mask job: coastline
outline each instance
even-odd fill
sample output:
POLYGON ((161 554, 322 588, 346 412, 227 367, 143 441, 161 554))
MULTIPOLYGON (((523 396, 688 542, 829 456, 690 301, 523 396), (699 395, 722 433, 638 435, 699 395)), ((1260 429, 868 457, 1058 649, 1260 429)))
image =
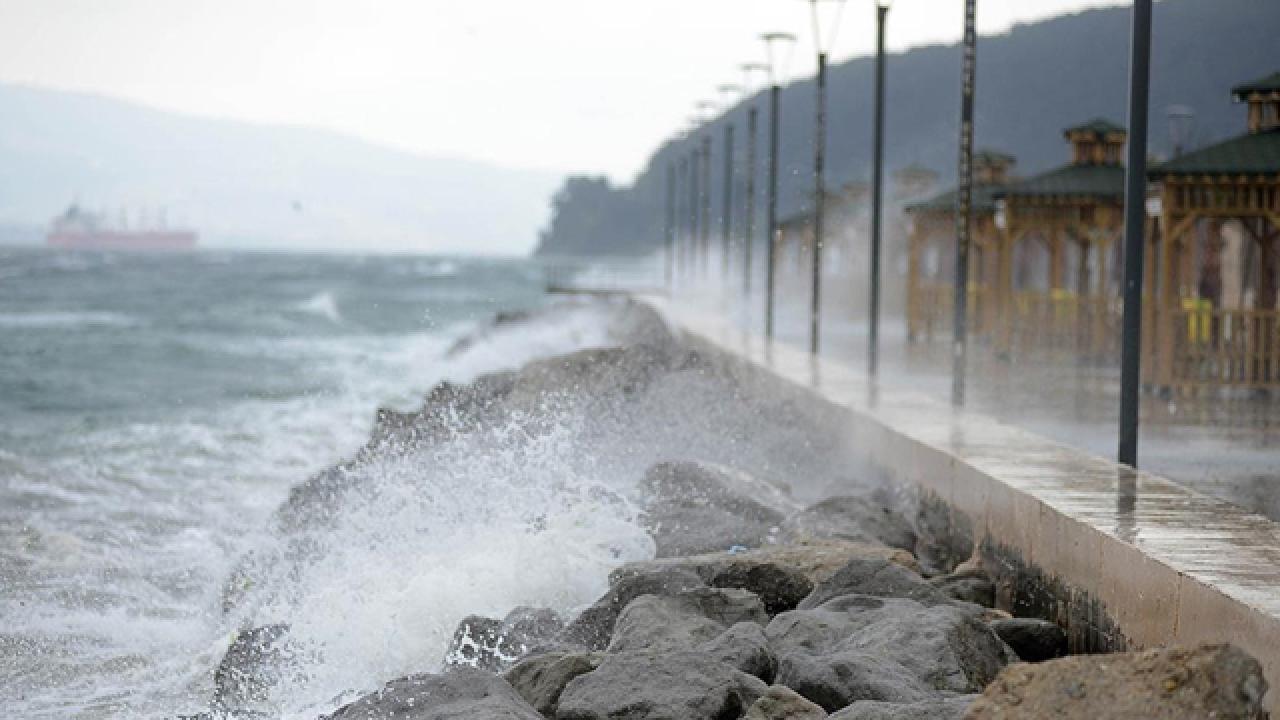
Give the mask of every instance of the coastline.
MULTIPOLYGON (((665 415, 676 435, 659 433, 673 457, 637 459, 632 488, 579 487, 592 515, 610 514, 644 535, 608 549, 613 559, 603 595, 582 607, 512 607, 502 618, 470 615, 460 620, 441 659, 393 680, 372 694, 351 693, 326 718, 410 717, 537 718, 785 718, 976 717, 969 705, 1019 660, 1045 661, 1067 654, 1067 636, 1057 624, 1038 618, 1014 618, 994 608, 997 588, 978 555, 964 556, 939 528, 935 508, 908 489, 871 481, 871 469, 842 454, 847 424, 837 408, 799 399, 802 390, 734 359, 685 342, 650 309, 628 300, 608 301, 613 345, 537 360, 516 371, 483 376, 466 385, 440 384, 416 413, 381 412, 372 440, 353 459, 300 484, 277 514, 279 532, 297 538, 271 563, 251 562, 227 593, 226 611, 241 612, 278 575, 295 575, 315 559, 314 529, 340 520, 346 504, 369 489, 359 469, 411 457, 499 427, 553 436, 567 416, 590 419, 574 433, 620 434, 642 446, 646 439, 619 417, 665 415), (686 433, 692 426, 730 446, 709 450, 686 433), (679 398, 684 415, 674 422, 671 398, 679 398)), ((314 651, 284 623, 242 627, 218 669, 211 718, 271 715, 273 695, 314 651)), ((1240 707, 1261 702, 1257 664, 1226 648, 1191 657, 1154 659, 1186 668, 1231 666, 1241 687, 1240 707)), ((538 317, 504 318, 486 333, 555 318, 555 305, 538 317)), ((528 526, 534 534, 557 518, 534 517, 528 526)), ((1134 681, 1129 694, 1155 703, 1134 681)))

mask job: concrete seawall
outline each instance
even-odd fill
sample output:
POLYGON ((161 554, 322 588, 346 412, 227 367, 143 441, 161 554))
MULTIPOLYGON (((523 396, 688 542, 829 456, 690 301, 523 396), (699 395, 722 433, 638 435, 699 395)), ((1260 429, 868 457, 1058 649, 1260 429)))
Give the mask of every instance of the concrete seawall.
MULTIPOLYGON (((767 343, 720 316, 676 307, 659 297, 641 297, 693 340, 734 356, 809 390, 818 398, 847 408, 853 424, 849 441, 868 464, 890 480, 919 488, 927 501, 938 503, 959 552, 976 547, 997 580, 1002 607, 1055 620, 1066 628, 1075 651, 1101 651, 1229 641, 1258 658, 1272 688, 1280 688, 1280 526, 1160 477, 1136 471, 910 390, 878 387, 863 374, 830 359, 812 357, 795 347, 767 343)), ((1271 713, 1280 715, 1280 690, 1267 695, 1271 713)))

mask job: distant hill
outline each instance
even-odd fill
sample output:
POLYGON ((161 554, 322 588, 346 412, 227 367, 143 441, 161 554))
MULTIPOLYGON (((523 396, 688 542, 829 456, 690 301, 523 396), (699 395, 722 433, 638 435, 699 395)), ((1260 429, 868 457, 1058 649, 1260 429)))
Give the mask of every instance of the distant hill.
MULTIPOLYGON (((1026 175, 1063 163, 1067 156, 1060 129, 1100 115, 1125 123, 1130 9, 1126 8, 1093 10, 1014 28, 1003 35, 980 38, 976 130, 978 146, 1002 150, 1018 157, 1018 173, 1026 175)), ((1165 109, 1174 105, 1191 106, 1197 114, 1192 144, 1202 144, 1244 131, 1244 111, 1230 102, 1229 87, 1280 69, 1280 47, 1274 40, 1280 24, 1280 3, 1276 0, 1164 0, 1156 5, 1154 27, 1151 152, 1165 154, 1169 148, 1165 109)), ((551 223, 542 234, 537 252, 548 255, 637 254, 651 251, 660 243, 665 170, 669 161, 688 152, 689 146, 672 142, 658 148, 632 186, 618 187, 587 178, 569 179, 556 198, 551 223)), ((955 177, 959 105, 959 46, 929 46, 890 56, 887 66, 888 82, 886 163, 889 171, 917 163, 939 172, 944 183, 955 177)), ((833 187, 869 178, 874 61, 860 57, 831 68, 828 183, 833 187)), ((782 102, 782 214, 804 210, 811 184, 813 82, 809 79, 785 87, 782 102)), ((745 125, 745 103, 726 115, 741 130, 745 125)), ((712 133, 718 145, 725 117, 714 122, 712 133)))
MULTIPOLYGON (((266 126, 168 113, 102 97, 0 84, 0 226, 37 229, 75 200, 116 217, 122 207, 155 218, 163 206, 170 224, 185 223, 201 231, 203 245, 267 248, 320 248, 525 253, 534 245, 533 230, 543 223, 557 178, 548 173, 511 170, 463 160, 420 156, 378 146, 336 133, 296 127, 266 126)), ((29 239, 29 232, 0 233, 0 241, 29 239)))

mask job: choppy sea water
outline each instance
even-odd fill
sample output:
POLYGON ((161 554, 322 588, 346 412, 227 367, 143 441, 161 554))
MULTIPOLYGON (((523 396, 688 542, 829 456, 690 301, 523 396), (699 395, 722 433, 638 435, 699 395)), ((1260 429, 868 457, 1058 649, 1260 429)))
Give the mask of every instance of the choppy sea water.
MULTIPOLYGON (((368 438, 376 406, 411 408, 442 377, 463 381, 537 357, 603 343, 602 327, 590 318, 517 332, 449 358, 445 349, 498 311, 542 305, 545 269, 532 262, 446 258, 198 253, 182 255, 76 254, 0 249, 0 705, 6 718, 149 718, 207 709, 212 670, 242 618, 221 612, 222 587, 237 560, 270 544, 269 518, 294 484, 352 454, 368 438)), ((297 692, 280 703, 282 716, 312 717, 340 693, 367 688, 439 657, 442 628, 468 612, 498 612, 520 603, 569 604, 592 598, 606 568, 573 586, 583 569, 617 557, 617 546, 592 554, 592 538, 636 536, 634 527, 599 528, 613 518, 562 513, 563 531, 534 542, 498 527, 471 527, 458 511, 518 491, 525 507, 560 506, 547 489, 565 480, 552 436, 535 449, 479 452, 452 473, 453 495, 398 503, 402 517, 387 516, 385 506, 351 514, 338 535, 344 544, 291 595, 274 598, 301 636, 321 637, 328 657, 317 657, 297 692), (543 578, 542 584, 514 577, 520 567, 543 578)))

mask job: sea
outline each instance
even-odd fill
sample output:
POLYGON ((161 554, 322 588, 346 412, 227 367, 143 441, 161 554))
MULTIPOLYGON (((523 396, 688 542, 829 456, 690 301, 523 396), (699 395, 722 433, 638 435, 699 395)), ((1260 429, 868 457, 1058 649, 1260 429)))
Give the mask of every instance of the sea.
MULTIPOLYGON (((208 710, 213 670, 246 618, 223 610, 223 588, 239 560, 272 546, 271 517, 294 485, 350 456, 368 440, 377 407, 411 409, 441 379, 462 382, 539 357, 606 343, 603 325, 587 313, 577 321, 535 327, 450 353, 456 341, 488 325, 497 311, 533 310, 547 303, 548 268, 535 260, 449 257, 200 252, 180 254, 82 253, 0 248, 0 716, 15 718, 167 718, 208 710)), ((522 603, 572 607, 598 596, 610 567, 645 552, 642 530, 625 514, 542 515, 551 525, 535 538, 507 531, 502 515, 469 524, 465 508, 517 492, 524 507, 558 507, 566 474, 552 448, 540 454, 526 447, 516 452, 484 452, 455 459, 447 491, 422 502, 393 503, 403 517, 375 508, 346 521, 329 562, 272 602, 316 648, 292 690, 276 700, 278 717, 310 718, 395 676, 438 663, 453 625, 468 612, 502 612, 522 603)), ((388 475, 420 470, 388 467, 388 475)))

